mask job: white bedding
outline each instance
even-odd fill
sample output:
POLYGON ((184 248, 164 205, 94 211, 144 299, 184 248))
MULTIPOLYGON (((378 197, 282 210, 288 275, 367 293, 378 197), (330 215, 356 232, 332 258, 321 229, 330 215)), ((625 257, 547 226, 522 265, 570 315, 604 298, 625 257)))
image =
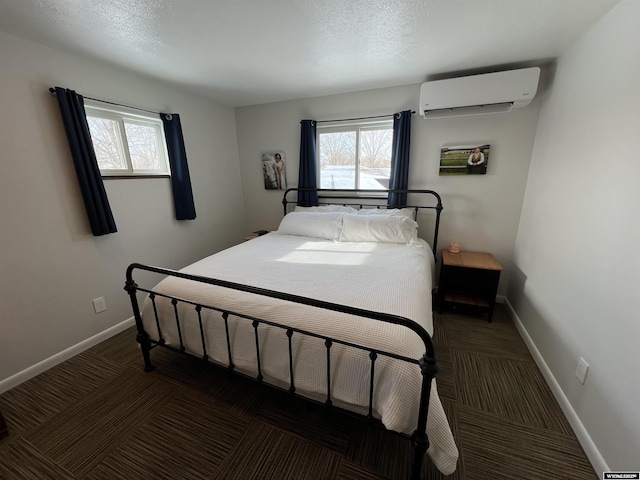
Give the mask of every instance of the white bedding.
MULTIPOLYGON (((428 245, 422 239, 415 245, 380 243, 349 243, 306 237, 271 233, 203 259, 181 270, 185 273, 215 278, 405 317, 414 320, 432 334, 431 293, 433 278, 433 255, 428 245)), ((424 352, 424 345, 417 335, 406 328, 302 305, 172 277, 167 277, 153 291, 161 292, 329 336, 418 359, 424 352)), ((374 414, 389 429, 408 434, 415 430, 419 400, 421 377, 418 366, 380 356, 376 360, 374 414)), ((331 395, 335 405, 366 414, 369 401, 370 360, 367 353, 335 344, 331 350, 331 395)), ((296 393, 323 401, 326 397, 326 351, 324 341, 293 334, 294 378, 296 393)), ((448 475, 455 470, 458 453, 433 380, 427 428, 430 443, 429 455, 438 469, 448 475)), ((288 340, 284 331, 261 325, 259 329, 262 372, 266 381, 288 388, 289 374, 288 340)), ((233 362, 237 370, 255 376, 257 372, 254 331, 250 321, 229 317, 233 362)), ((208 358, 226 365, 228 360, 224 323, 219 312, 202 310, 208 358)), ((203 355, 197 315, 193 306, 178 303, 184 347, 191 353, 203 355)), ((163 338, 169 345, 180 346, 173 307, 165 298, 156 297, 163 338)), ((153 339, 158 339, 152 304, 146 299, 142 314, 145 329, 153 339)))

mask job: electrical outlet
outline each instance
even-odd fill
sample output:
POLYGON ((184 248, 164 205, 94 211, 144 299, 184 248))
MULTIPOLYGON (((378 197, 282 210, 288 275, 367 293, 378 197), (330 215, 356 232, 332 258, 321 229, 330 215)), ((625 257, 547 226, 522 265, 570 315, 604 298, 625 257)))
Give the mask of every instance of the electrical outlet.
POLYGON ((586 379, 587 374, 589 367, 588 363, 582 358, 580 358, 579 361, 575 374, 581 384, 584 384, 586 379))
POLYGON ((93 302, 94 310, 96 314, 100 313, 106 310, 106 302, 104 298, 105 297, 100 297, 93 300, 93 302))

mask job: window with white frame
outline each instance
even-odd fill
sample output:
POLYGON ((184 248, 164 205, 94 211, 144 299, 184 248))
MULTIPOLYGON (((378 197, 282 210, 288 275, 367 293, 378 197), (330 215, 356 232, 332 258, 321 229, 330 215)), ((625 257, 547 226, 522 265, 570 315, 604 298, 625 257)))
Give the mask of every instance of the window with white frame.
POLYGON ((130 111, 124 108, 106 108, 86 101, 85 110, 93 144, 102 177, 125 176, 169 176, 168 156, 162 122, 158 116, 130 111))
POLYGON ((333 189, 388 189, 389 183, 392 151, 393 125, 393 120, 378 121, 346 124, 342 123, 328 124, 318 124, 317 129, 318 143, 319 187, 333 189))

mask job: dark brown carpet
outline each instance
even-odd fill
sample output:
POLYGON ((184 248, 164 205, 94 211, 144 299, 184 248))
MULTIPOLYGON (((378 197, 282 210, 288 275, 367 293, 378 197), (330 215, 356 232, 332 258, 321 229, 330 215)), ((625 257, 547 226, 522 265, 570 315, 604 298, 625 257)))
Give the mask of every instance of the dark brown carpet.
MULTIPOLYGON (((9 429, 8 437, 0 441, 0 478, 8 480, 53 479, 188 479, 292 479, 360 480, 408 478, 412 450, 408 440, 340 412, 331 411, 239 377, 230 380, 224 371, 202 361, 157 348, 151 354, 157 370, 145 374, 132 328, 22 384, 0 396, 0 408, 9 429)), ((442 370, 438 377, 439 392, 460 452, 459 467, 451 479, 597 479, 595 473, 503 306, 498 305, 491 325, 480 317, 451 313, 435 314, 435 343, 442 370)), ((426 458, 423 473, 425 479, 445 479, 426 458)))

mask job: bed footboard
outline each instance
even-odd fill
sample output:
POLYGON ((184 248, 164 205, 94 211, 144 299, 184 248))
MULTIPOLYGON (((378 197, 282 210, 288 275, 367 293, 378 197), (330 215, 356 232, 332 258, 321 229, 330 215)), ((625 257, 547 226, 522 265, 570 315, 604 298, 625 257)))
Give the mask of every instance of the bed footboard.
POLYGON ((203 326, 202 311, 213 310, 220 313, 225 322, 227 355, 226 369, 234 373, 232 346, 229 333, 229 316, 251 323, 254 332, 257 375, 252 379, 265 383, 260 351, 260 332, 262 327, 268 326, 281 330, 288 339, 289 369, 288 392, 297 395, 294 372, 294 357, 292 347, 292 337, 301 335, 323 340, 326 352, 326 397, 323 403, 328 407, 332 407, 331 374, 332 348, 341 345, 361 350, 367 353, 370 360, 369 402, 367 418, 373 419, 374 392, 376 373, 376 362, 381 355, 418 365, 422 376, 420 391, 419 411, 415 429, 410 437, 414 448, 411 479, 420 479, 423 458, 430 445, 426 427, 432 380, 439 370, 431 337, 423 327, 406 318, 357 308, 271 290, 264 289, 216 279, 186 274, 182 272, 134 263, 127 268, 125 289, 129 295, 137 329, 137 339, 142 351, 145 372, 153 370, 150 353, 153 348, 160 346, 188 354, 183 341, 177 304, 184 303, 194 309, 198 317, 203 360, 210 360, 203 326), (193 281, 310 306, 402 326, 413 331, 424 342, 424 354, 419 358, 412 358, 337 338, 332 338, 305 330, 210 305, 201 304, 141 287, 133 280, 134 269, 193 281), (161 330, 155 303, 159 296, 169 300, 173 306, 180 347, 172 347, 166 344, 161 330), (138 301, 138 292, 146 294, 152 304, 159 336, 158 340, 153 340, 145 330, 138 301))

